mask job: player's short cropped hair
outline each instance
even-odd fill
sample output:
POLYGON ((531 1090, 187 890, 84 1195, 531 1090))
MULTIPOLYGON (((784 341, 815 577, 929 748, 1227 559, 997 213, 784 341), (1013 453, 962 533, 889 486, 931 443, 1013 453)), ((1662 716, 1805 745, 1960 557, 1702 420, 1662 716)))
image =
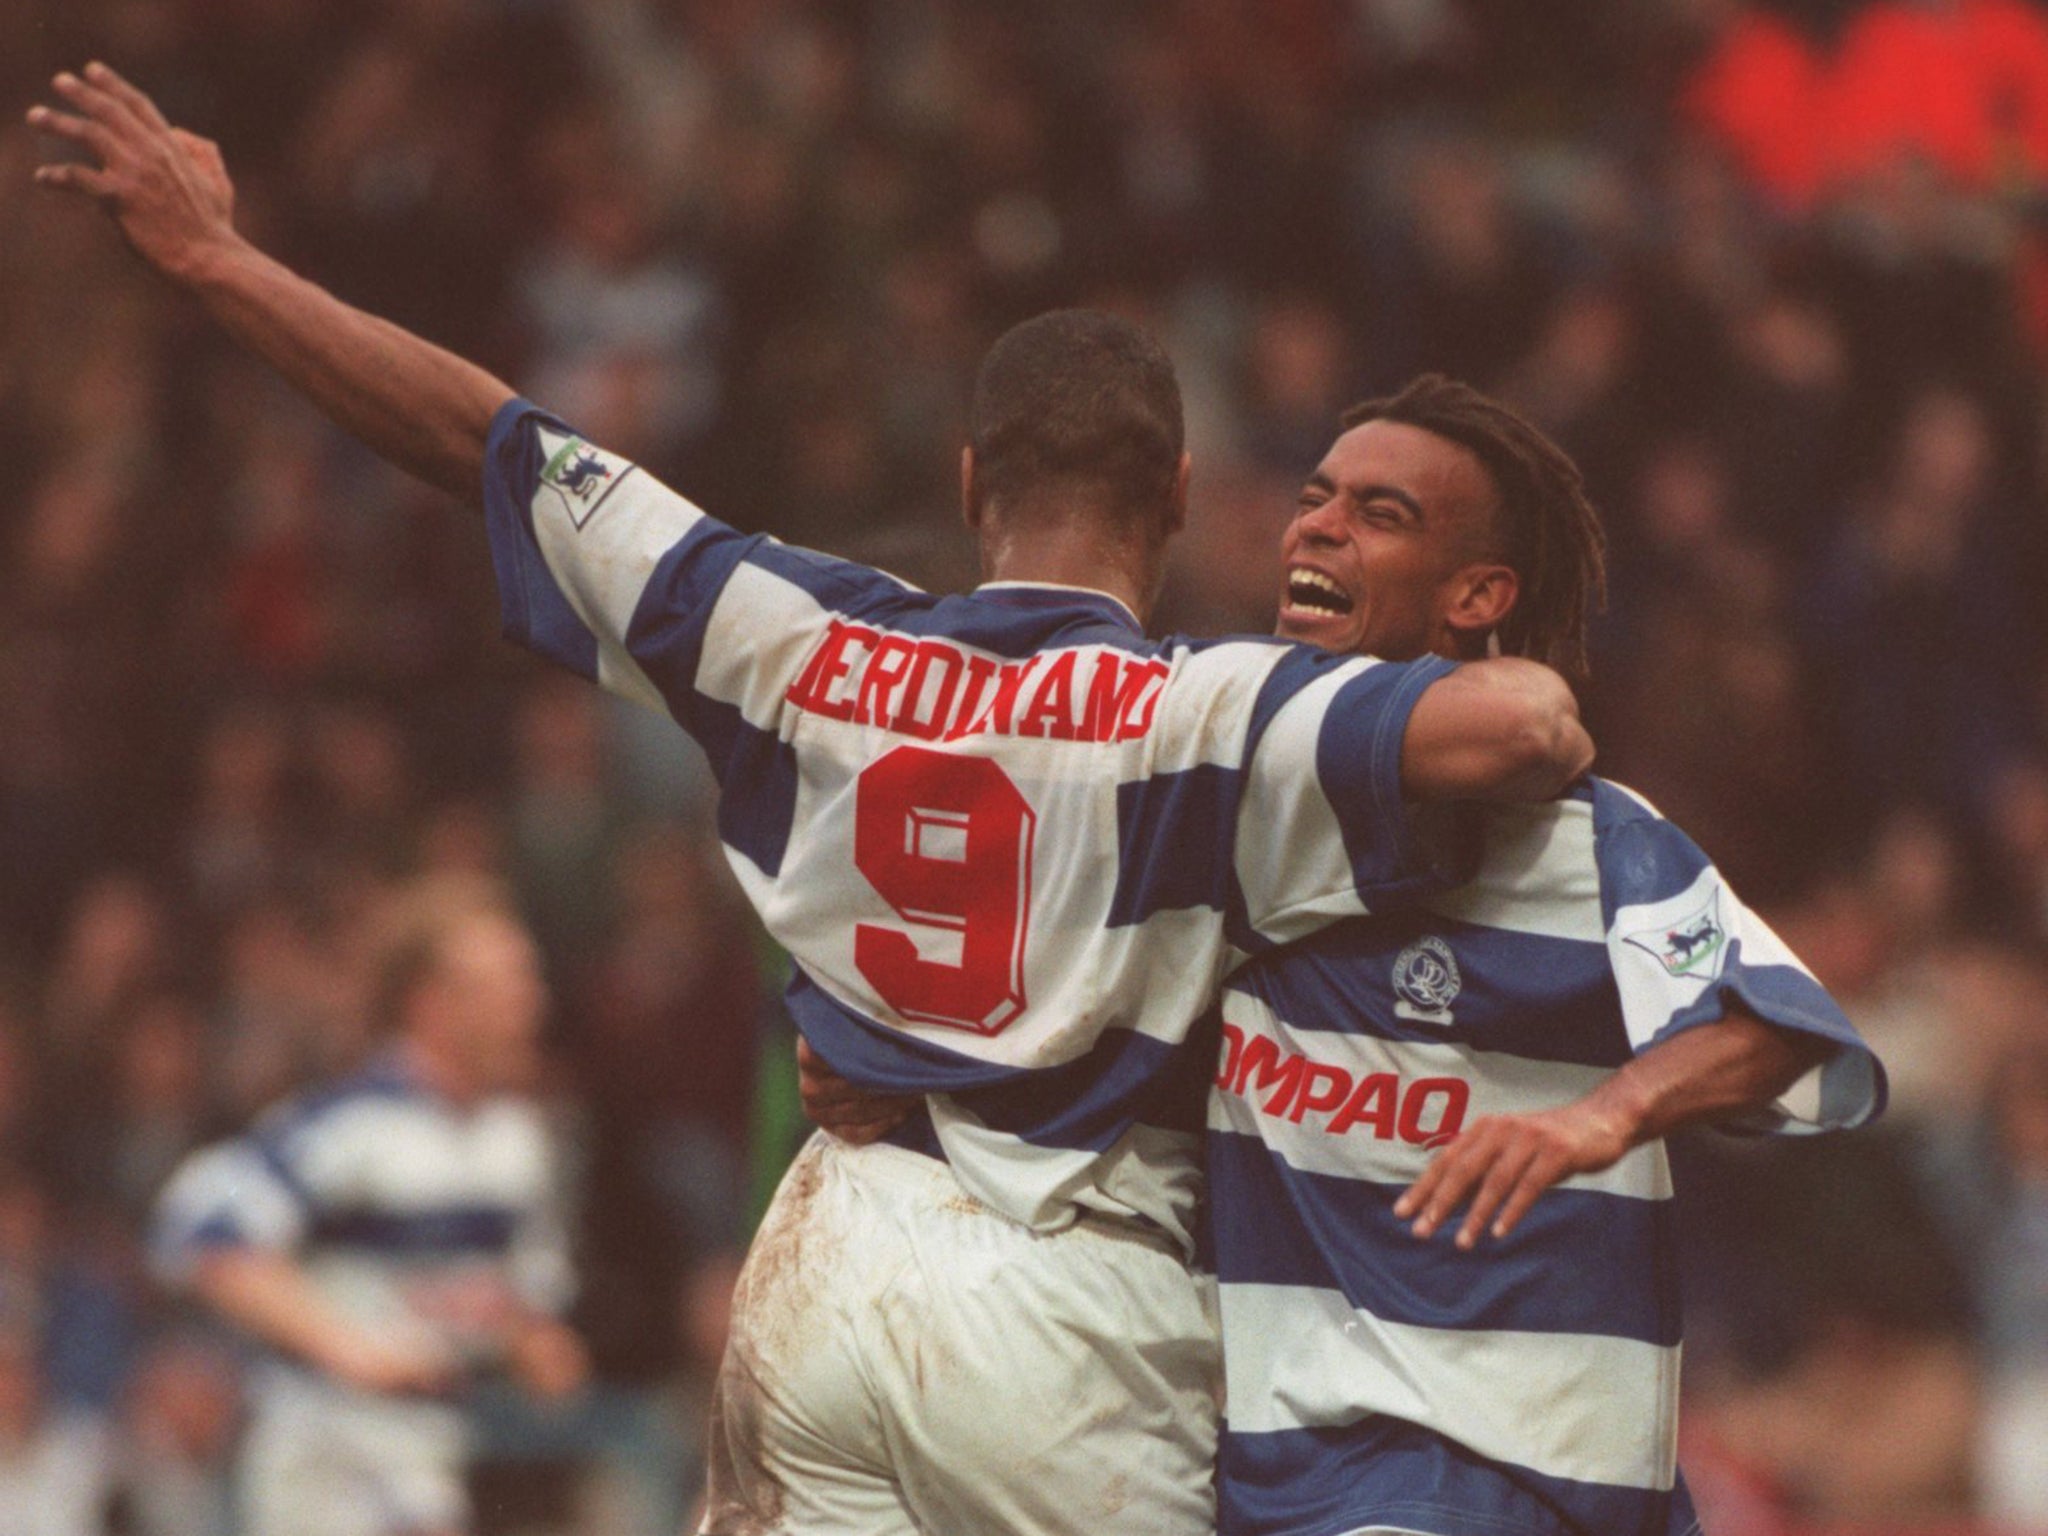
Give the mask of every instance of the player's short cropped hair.
POLYGON ((370 942, 371 984, 370 1000, 372 1025, 378 1035, 392 1034, 403 1025, 406 1007, 414 991, 437 971, 449 940, 468 924, 481 918, 518 920, 508 894, 494 881, 476 876, 446 875, 425 878, 395 894, 372 918, 370 942))
POLYGON ((1013 327, 992 345, 977 374, 970 425, 977 495, 983 503, 1012 513, 1072 495, 1137 522, 1148 521, 1172 503, 1184 444, 1182 401, 1173 365, 1157 341, 1135 324, 1105 313, 1073 308, 1048 312, 1013 327))
POLYGON ((1497 633, 1502 653, 1537 659, 1578 682, 1587 674, 1587 631, 1590 615, 1605 602, 1605 535, 1575 463, 1540 430, 1514 411, 1469 386, 1435 373, 1415 378, 1397 394, 1360 403, 1342 415, 1345 430, 1376 420, 1395 421, 1422 429, 1465 447, 1482 463, 1497 492, 1495 555, 1518 574, 1519 597, 1497 633))

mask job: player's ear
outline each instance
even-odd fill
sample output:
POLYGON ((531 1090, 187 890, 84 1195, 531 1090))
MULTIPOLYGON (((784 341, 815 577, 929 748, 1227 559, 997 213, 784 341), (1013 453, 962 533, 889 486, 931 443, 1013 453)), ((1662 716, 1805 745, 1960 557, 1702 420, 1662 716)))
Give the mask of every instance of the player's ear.
POLYGON ((1519 578, 1512 568, 1495 562, 1481 562, 1462 567, 1451 579, 1444 619, 1460 639, 1480 640, 1505 622, 1519 597, 1519 578))
POLYGON ((982 515, 976 484, 974 451, 971 444, 962 447, 960 459, 960 491, 962 520, 968 529, 978 533, 981 525, 982 515))
POLYGON ((1176 472, 1165 532, 1169 536, 1180 532, 1186 525, 1188 497, 1191 472, 1191 455, 1184 451, 1180 457, 1176 472))

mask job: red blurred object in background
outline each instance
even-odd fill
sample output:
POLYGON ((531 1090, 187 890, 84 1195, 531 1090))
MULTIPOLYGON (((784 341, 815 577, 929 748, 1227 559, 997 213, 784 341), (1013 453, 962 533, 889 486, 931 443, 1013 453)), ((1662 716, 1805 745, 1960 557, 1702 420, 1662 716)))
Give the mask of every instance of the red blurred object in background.
POLYGON ((1786 209, 1803 209, 1832 185, 1868 174, 1910 154, 1934 164, 1960 185, 1976 190, 2030 190, 2048 181, 2048 20, 2022 0, 1968 0, 1940 11, 1902 3, 1873 4, 1851 20, 1834 51, 1825 54, 1788 22, 1751 10, 1736 15, 1686 86, 1683 105, 1688 116, 1729 148, 1746 173, 1786 209))

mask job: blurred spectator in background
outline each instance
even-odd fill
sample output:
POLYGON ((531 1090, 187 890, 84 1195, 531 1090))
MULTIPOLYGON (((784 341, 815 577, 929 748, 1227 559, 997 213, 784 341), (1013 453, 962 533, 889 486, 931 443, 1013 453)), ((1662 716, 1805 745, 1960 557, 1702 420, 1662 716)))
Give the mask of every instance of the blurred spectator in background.
POLYGON ((387 1041, 378 1059, 329 1089, 279 1106, 244 1137, 200 1152, 165 1193, 159 1240, 160 1267, 269 1352, 241 1460, 242 1527, 255 1535, 458 1533, 473 1526, 462 1480, 466 1433, 457 1398, 471 1373, 503 1369, 533 1394, 555 1400, 581 1389, 588 1371, 582 1344, 552 1316, 568 1303, 570 1283, 550 1141, 531 1100, 545 994, 533 942, 489 892, 445 886, 414 889, 381 913, 372 995, 387 1041))
POLYGON ((1983 774, 2025 742, 2022 712, 2032 670, 2019 662, 2035 636, 2012 579, 2018 554, 2011 537, 2017 519, 2002 497, 1990 424, 1981 408, 1965 394, 1934 385, 1912 395, 1890 454, 1864 486, 1821 570, 1810 615, 1855 777, 1851 784, 1874 810, 1905 802, 1927 802, 1961 810, 1983 785, 1983 774))
POLYGON ((574 1052, 589 1117, 590 1203, 584 1229, 591 1304, 586 1311, 601 1366, 612 1379, 653 1384, 675 1370, 674 1333, 664 1322, 692 1269, 742 1244, 746 1191, 743 1157, 755 1070, 755 1021, 763 991, 747 938, 742 906, 722 870, 707 867, 715 852, 673 827, 643 835, 620 859, 621 918, 595 961, 587 1014, 574 1052))
POLYGON ((0 1530, 11 1536, 92 1536, 102 1529, 112 1472, 110 1448, 104 1425, 86 1417, 55 1412, 47 1400, 40 1380, 33 1335, 11 1328, 0 1332, 0 1530))
POLYGON ((1929 1138, 1928 1169, 1959 1253, 1965 1255, 1979 1322, 1978 1347, 1988 1382, 1973 1460, 1980 1506, 1988 1519, 2025 1532, 2048 1528, 2048 979, 2036 974, 2025 978, 2031 989, 2023 1032, 1994 1059, 1976 1112, 1943 1125, 1929 1138))

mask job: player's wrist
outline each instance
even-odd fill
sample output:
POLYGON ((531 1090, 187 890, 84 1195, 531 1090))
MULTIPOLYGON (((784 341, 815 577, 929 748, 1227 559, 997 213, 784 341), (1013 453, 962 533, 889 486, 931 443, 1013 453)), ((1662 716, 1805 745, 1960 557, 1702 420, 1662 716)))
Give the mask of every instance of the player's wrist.
POLYGON ((260 253, 229 226, 181 241, 157 259, 156 266, 169 280, 205 299, 229 292, 250 272, 250 261, 260 253))
POLYGON ((1652 1129, 1659 1109, 1651 1086, 1624 1070, 1614 1075, 1574 1107, 1581 1129, 1582 1156, 1589 1166, 1608 1166, 1655 1134, 1652 1129))

